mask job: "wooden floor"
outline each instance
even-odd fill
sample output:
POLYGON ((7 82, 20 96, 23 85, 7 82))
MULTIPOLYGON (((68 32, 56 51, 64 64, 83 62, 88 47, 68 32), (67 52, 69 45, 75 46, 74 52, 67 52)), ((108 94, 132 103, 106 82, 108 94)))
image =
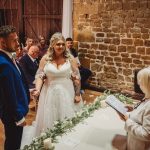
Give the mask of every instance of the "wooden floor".
MULTIPOLYGON (((85 90, 85 92, 82 96, 83 100, 87 102, 88 103, 93 102, 93 101, 96 97, 101 95, 102 93, 94 91, 89 90, 85 90)), ((31 124, 34 119, 35 119, 36 112, 33 108, 33 111, 31 108, 27 116, 27 124, 31 124)), ((5 139, 4 135, 4 132, 2 123, 0 121, 0 150, 4 150, 3 148, 4 142, 4 137, 5 139)))

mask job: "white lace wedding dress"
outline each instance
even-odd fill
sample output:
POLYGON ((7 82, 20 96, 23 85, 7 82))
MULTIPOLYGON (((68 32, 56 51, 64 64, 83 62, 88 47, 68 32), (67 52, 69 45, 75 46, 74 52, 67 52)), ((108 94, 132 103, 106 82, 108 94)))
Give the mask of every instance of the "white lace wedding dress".
POLYGON ((66 117, 69 118, 74 116, 74 113, 80 109, 83 103, 81 102, 77 104, 75 103, 74 102, 75 93, 73 83, 71 79, 71 72, 72 74, 71 64, 69 60, 63 64, 63 65, 58 68, 53 64, 49 63, 46 64, 44 68, 44 74, 45 72, 47 78, 43 85, 39 99, 38 108, 35 122, 32 126, 28 126, 24 128, 24 130, 22 140, 21 148, 25 145, 31 144, 30 143, 32 138, 40 135, 41 132, 46 132, 47 128, 51 128, 53 127, 53 123, 58 120, 62 120, 66 117))

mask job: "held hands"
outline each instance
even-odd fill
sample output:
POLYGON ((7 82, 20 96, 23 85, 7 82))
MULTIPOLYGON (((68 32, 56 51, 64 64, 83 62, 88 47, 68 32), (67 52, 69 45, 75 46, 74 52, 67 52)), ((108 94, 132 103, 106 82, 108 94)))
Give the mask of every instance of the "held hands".
POLYGON ((35 88, 31 90, 30 89, 30 94, 35 98, 37 98, 39 96, 40 92, 40 91, 35 88))
POLYGON ((17 126, 22 126, 22 127, 26 126, 26 121, 23 122, 17 126))
POLYGON ((75 103, 79 103, 81 100, 81 96, 79 95, 75 95, 74 103, 75 101, 75 103))

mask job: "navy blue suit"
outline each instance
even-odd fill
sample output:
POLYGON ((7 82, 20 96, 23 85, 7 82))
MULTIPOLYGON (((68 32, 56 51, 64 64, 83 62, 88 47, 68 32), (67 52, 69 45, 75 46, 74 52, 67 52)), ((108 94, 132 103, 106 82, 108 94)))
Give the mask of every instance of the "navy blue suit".
POLYGON ((31 59, 28 54, 26 54, 20 59, 19 63, 22 68, 28 83, 30 89, 34 88, 35 86, 33 83, 33 82, 35 79, 35 75, 37 71, 38 67, 38 62, 34 63, 31 59))
POLYGON ((3 52, 0 51, 0 117, 4 126, 6 139, 5 140, 5 150, 14 150, 19 149, 22 135, 23 127, 19 126, 16 126, 16 122, 20 121, 23 117, 25 117, 28 112, 29 95, 29 91, 28 86, 25 80, 25 78, 21 69, 20 67, 21 75, 18 70, 8 55, 3 52))

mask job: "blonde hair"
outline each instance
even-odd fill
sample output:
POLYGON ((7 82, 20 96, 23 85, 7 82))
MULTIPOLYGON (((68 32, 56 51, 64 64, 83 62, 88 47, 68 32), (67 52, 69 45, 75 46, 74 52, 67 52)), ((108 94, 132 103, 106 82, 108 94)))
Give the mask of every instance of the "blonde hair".
MULTIPOLYGON (((65 44, 65 39, 61 33, 57 32, 54 34, 53 34, 50 40, 50 44, 47 52, 47 56, 46 60, 49 61, 53 61, 54 57, 54 47, 56 43, 60 40, 62 40, 65 44)), ((69 57, 70 59, 70 54, 69 53, 66 49, 66 46, 65 49, 63 53, 63 57, 68 59, 69 57)))
POLYGON ((150 98, 150 67, 146 68, 145 68, 139 71, 137 75, 138 83, 140 86, 141 87, 143 87, 141 89, 145 95, 146 98, 150 98))

